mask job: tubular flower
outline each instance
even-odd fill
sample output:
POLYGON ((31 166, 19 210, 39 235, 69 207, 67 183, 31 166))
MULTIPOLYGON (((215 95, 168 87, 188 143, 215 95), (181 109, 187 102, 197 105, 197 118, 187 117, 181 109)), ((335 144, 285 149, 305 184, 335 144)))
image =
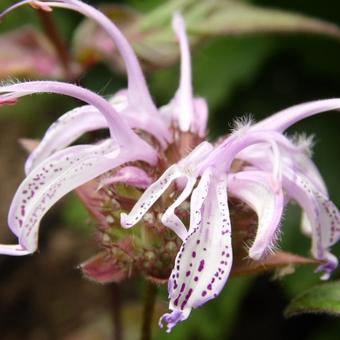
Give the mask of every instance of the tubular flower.
MULTIPOLYGON (((110 192, 112 207, 120 212, 120 224, 125 230, 141 224, 149 230, 169 230, 178 236, 172 271, 164 274, 168 281, 170 312, 161 317, 160 325, 165 322, 169 331, 179 322, 187 319, 191 311, 217 296, 228 279, 233 261, 231 213, 231 199, 235 198, 251 208, 257 216, 257 231, 249 250, 249 257, 256 261, 264 258, 276 245, 283 211, 290 201, 296 201, 303 209, 302 228, 312 241, 312 255, 322 263, 317 270, 323 273, 322 278, 326 280, 337 266, 337 260, 329 250, 340 238, 340 212, 329 199, 325 184, 310 156, 310 142, 306 139, 295 140, 284 135, 285 130, 304 118, 340 107, 340 99, 328 99, 301 104, 277 113, 256 124, 241 124, 227 137, 215 144, 205 141, 208 109, 204 99, 193 97, 190 52, 183 19, 178 13, 174 15, 173 26, 181 50, 181 77, 178 90, 169 104, 158 109, 153 102, 137 59, 130 45, 114 24, 100 12, 78 0, 30 1, 24 0, 5 12, 27 3, 44 10, 58 7, 76 11, 96 21, 114 41, 125 62, 128 79, 128 88, 119 92, 108 101, 89 91, 71 84, 43 81, 4 85, 0 89, 0 104, 9 104, 26 95, 45 92, 62 94, 77 98, 88 104, 66 113, 49 128, 38 146, 30 155, 25 166, 27 176, 15 194, 9 213, 8 224, 19 241, 18 245, 0 245, 0 252, 4 254, 22 255, 34 252, 37 248, 37 238, 40 221, 48 209, 65 194, 98 176, 97 192, 110 192), (103 128, 109 129, 110 137, 96 144, 69 146, 85 132, 103 128), (122 183, 135 189, 130 197, 122 199, 119 187, 122 183)), ((112 216, 102 224, 114 223, 112 216)), ((155 255, 149 252, 148 259, 155 255)))

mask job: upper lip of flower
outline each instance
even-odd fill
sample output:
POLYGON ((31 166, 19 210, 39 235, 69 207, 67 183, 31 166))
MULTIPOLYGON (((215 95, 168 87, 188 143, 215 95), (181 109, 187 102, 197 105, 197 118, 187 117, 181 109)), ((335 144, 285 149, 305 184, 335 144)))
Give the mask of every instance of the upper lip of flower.
MULTIPOLYGON (((122 214, 122 225, 127 228, 137 223, 169 186, 183 176, 186 180, 184 185, 176 185, 183 191, 161 217, 162 222, 182 239, 183 243, 175 261, 175 266, 169 280, 170 308, 172 312, 163 316, 162 320, 168 322, 168 330, 189 316, 191 310, 217 296, 228 278, 232 263, 231 230, 228 207, 228 194, 236 196, 254 209, 258 216, 258 230, 254 241, 249 250, 249 256, 257 260, 271 250, 276 239, 283 209, 289 199, 295 199, 306 212, 305 226, 312 239, 312 253, 318 259, 327 261, 318 269, 324 272, 323 278, 328 278, 338 261, 328 250, 340 237, 340 222, 339 211, 328 198, 327 190, 315 166, 303 149, 288 139, 283 133, 291 125, 309 116, 340 107, 340 99, 328 99, 298 105, 280 112, 252 126, 248 126, 233 133, 217 146, 204 141, 184 158, 171 166, 152 184, 147 173, 130 164, 124 167, 110 179, 148 187, 129 214, 122 214), (190 225, 188 230, 176 213, 176 208, 190 198, 190 225), (232 166, 235 159, 243 160, 246 165, 234 172, 232 166)), ((0 104, 8 104, 25 95, 42 92, 50 92, 73 96, 90 104, 67 113, 48 130, 40 145, 31 155, 26 164, 27 177, 19 187, 11 205, 8 221, 10 227, 19 240, 19 245, 0 245, 0 252, 5 254, 24 255, 35 251, 37 247, 37 236, 40 220, 48 209, 62 196, 80 185, 114 168, 136 160, 155 166, 161 153, 165 150, 172 139, 172 127, 204 137, 206 131, 207 109, 202 99, 193 97, 191 81, 191 66, 189 48, 183 20, 178 13, 174 16, 173 24, 181 49, 181 79, 179 89, 171 102, 160 110, 155 107, 148 90, 138 61, 131 47, 116 26, 106 16, 78 0, 35 1, 25 0, 13 6, 9 10, 26 3, 48 10, 55 6, 77 11, 97 21, 114 40, 125 61, 128 78, 128 89, 118 94, 109 102, 88 90, 70 84, 45 81, 0 86, 0 104), (79 145, 67 147, 84 132, 103 127, 110 129, 110 138, 93 145, 79 145), (132 128, 143 129, 158 140, 158 144, 152 146, 138 135, 132 128)))

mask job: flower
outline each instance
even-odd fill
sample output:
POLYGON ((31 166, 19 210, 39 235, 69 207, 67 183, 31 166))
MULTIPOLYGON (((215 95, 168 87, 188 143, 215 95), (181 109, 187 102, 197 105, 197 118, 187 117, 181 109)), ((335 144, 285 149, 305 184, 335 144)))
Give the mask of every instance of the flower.
MULTIPOLYGON (((137 59, 130 45, 114 24, 100 12, 78 0, 34 1, 23 0, 5 12, 27 3, 49 12, 54 6, 74 10, 96 21, 114 41, 125 62, 128 79, 128 88, 119 92, 108 101, 86 89, 71 84, 48 81, 38 81, 4 85, 0 87, 0 104, 12 104, 21 96, 45 92, 62 94, 77 98, 88 104, 66 113, 48 129, 40 144, 30 155, 25 165, 26 177, 16 192, 9 213, 8 224, 19 241, 18 245, 0 245, 0 254, 23 255, 34 252, 37 248, 40 221, 48 209, 62 196, 92 179, 99 177, 99 190, 114 187, 116 183, 124 183, 138 189, 136 197, 124 201, 125 207, 121 216, 121 227, 128 229, 143 221, 148 229, 161 224, 175 233, 182 242, 168 281, 171 312, 162 316, 160 323, 167 322, 168 332, 179 322, 187 319, 191 311, 217 296, 227 281, 233 263, 232 234, 228 197, 235 198, 249 206, 257 215, 258 223, 256 235, 249 249, 249 257, 255 260, 263 259, 275 247, 285 206, 291 201, 296 201, 303 209, 302 227, 305 233, 312 238, 312 255, 322 262, 317 270, 323 273, 322 279, 328 279, 337 265, 336 257, 329 250, 340 238, 340 213, 329 199, 325 184, 310 156, 311 140, 305 138, 293 139, 284 134, 285 130, 298 121, 319 113, 340 108, 340 99, 330 99, 301 104, 279 112, 256 124, 240 120, 231 134, 215 144, 205 141, 207 118, 207 106, 205 100, 193 97, 189 46, 183 19, 178 13, 174 16, 173 25, 181 50, 181 76, 179 88, 169 104, 158 109, 153 102, 137 59), (85 132, 102 128, 108 128, 111 134, 107 139, 95 144, 68 146, 85 132)), ((148 258, 156 257, 151 251, 148 258)))

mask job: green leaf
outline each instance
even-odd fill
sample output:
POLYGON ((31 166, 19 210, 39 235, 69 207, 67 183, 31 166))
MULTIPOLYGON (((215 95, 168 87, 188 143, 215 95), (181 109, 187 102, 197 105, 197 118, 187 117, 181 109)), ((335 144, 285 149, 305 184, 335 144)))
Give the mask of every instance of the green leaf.
MULTIPOLYGON (((262 65, 272 53, 276 45, 271 37, 257 36, 259 37, 234 37, 227 39, 222 38, 216 39, 200 49, 193 56, 193 79, 195 95, 203 97, 208 100, 209 110, 213 113, 229 100, 235 89, 251 83, 258 73, 262 65)), ((178 86, 179 76, 178 68, 174 67, 153 72, 150 78, 150 85, 153 93, 157 94, 161 103, 165 103, 172 97, 178 86)), ((217 134, 225 133, 228 126, 228 114, 226 111, 225 120, 226 124, 221 126, 220 122, 211 128, 217 134)), ((213 117, 210 113, 210 119, 213 117)))
POLYGON ((332 281, 334 282, 325 283, 311 288, 306 291, 292 300, 292 301, 286 309, 284 313, 286 317, 292 316, 305 313, 324 313, 333 315, 340 316, 340 281, 332 281))
MULTIPOLYGON (((340 39, 340 28, 334 24, 293 12, 257 6, 234 0, 203 0, 199 1, 187 0, 171 0, 163 3, 147 13, 137 13, 129 8, 116 5, 108 5, 101 9, 112 18, 132 44, 138 56, 145 66, 149 68, 161 68, 177 63, 179 56, 178 44, 171 27, 172 14, 178 9, 183 14, 192 47, 200 46, 206 39, 221 36, 227 37, 258 33, 314 33, 340 39)), ((119 55, 113 43, 101 29, 89 20, 85 20, 79 27, 74 37, 74 48, 76 57, 83 63, 88 64, 101 60, 105 60, 115 68, 122 69, 122 61, 114 57, 113 54, 119 55)))
MULTIPOLYGON (((201 5, 202 9, 200 15, 196 15, 192 21, 190 19, 190 24, 189 28, 191 32, 196 34, 217 35, 235 35, 248 33, 269 32, 290 32, 295 33, 299 32, 323 34, 340 39, 340 28, 336 25, 325 21, 288 11, 257 6, 237 1, 222 1, 216 0, 214 1, 203 1, 201 5), (204 25, 201 24, 204 19, 204 25)), ((191 18, 190 13, 187 17, 191 18)))

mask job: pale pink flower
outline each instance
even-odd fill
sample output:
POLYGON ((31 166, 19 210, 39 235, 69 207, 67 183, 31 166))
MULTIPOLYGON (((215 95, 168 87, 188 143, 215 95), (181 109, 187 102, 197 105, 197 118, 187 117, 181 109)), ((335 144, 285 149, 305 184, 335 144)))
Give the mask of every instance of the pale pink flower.
POLYGON ((205 141, 207 118, 207 106, 205 100, 193 97, 189 46, 182 17, 178 14, 174 15, 173 25, 181 50, 181 78, 178 91, 168 105, 158 109, 153 102, 137 59, 130 45, 114 24, 100 12, 78 0, 34 1, 25 0, 9 9, 28 3, 46 10, 58 7, 74 10, 96 21, 114 41, 125 62, 128 79, 128 88, 119 92, 108 101, 88 90, 67 83, 40 81, 4 85, 0 87, 0 104, 14 103, 19 97, 42 92, 63 94, 83 100, 88 105, 77 108, 65 114, 48 129, 40 144, 32 153, 26 163, 26 177, 16 192, 9 213, 8 224, 20 242, 16 245, 0 245, 0 253, 23 256, 37 250, 40 220, 51 206, 64 195, 90 180, 117 168, 117 172, 100 180, 100 187, 119 182, 146 189, 131 211, 121 215, 121 227, 130 228, 137 224, 164 194, 175 198, 158 217, 163 225, 171 229, 183 242, 175 261, 168 285, 171 312, 161 318, 160 323, 167 322, 169 332, 178 322, 185 320, 193 309, 216 297, 225 285, 232 265, 232 240, 228 201, 228 196, 236 197, 254 210, 258 217, 257 234, 249 250, 249 257, 257 261, 271 251, 276 243, 283 211, 289 201, 296 201, 303 209, 303 230, 312 238, 312 253, 315 258, 325 262, 317 269, 323 273, 322 279, 328 279, 338 262, 329 249, 340 238, 340 222, 339 211, 329 199, 325 184, 310 156, 308 144, 294 141, 284 134, 285 130, 298 121, 319 113, 340 108, 340 99, 328 99, 298 105, 275 114, 256 124, 242 124, 221 142, 215 144, 205 141), (96 144, 68 146, 84 133, 101 128, 109 128, 110 138, 96 144), (188 226, 178 215, 178 208, 190 202, 190 221, 188 226), (151 174, 166 159, 168 168, 158 178, 153 178, 151 174), (167 160, 171 148, 187 145, 194 150, 176 150, 176 158, 167 160), (233 167, 236 161, 241 161, 241 166, 233 167))

